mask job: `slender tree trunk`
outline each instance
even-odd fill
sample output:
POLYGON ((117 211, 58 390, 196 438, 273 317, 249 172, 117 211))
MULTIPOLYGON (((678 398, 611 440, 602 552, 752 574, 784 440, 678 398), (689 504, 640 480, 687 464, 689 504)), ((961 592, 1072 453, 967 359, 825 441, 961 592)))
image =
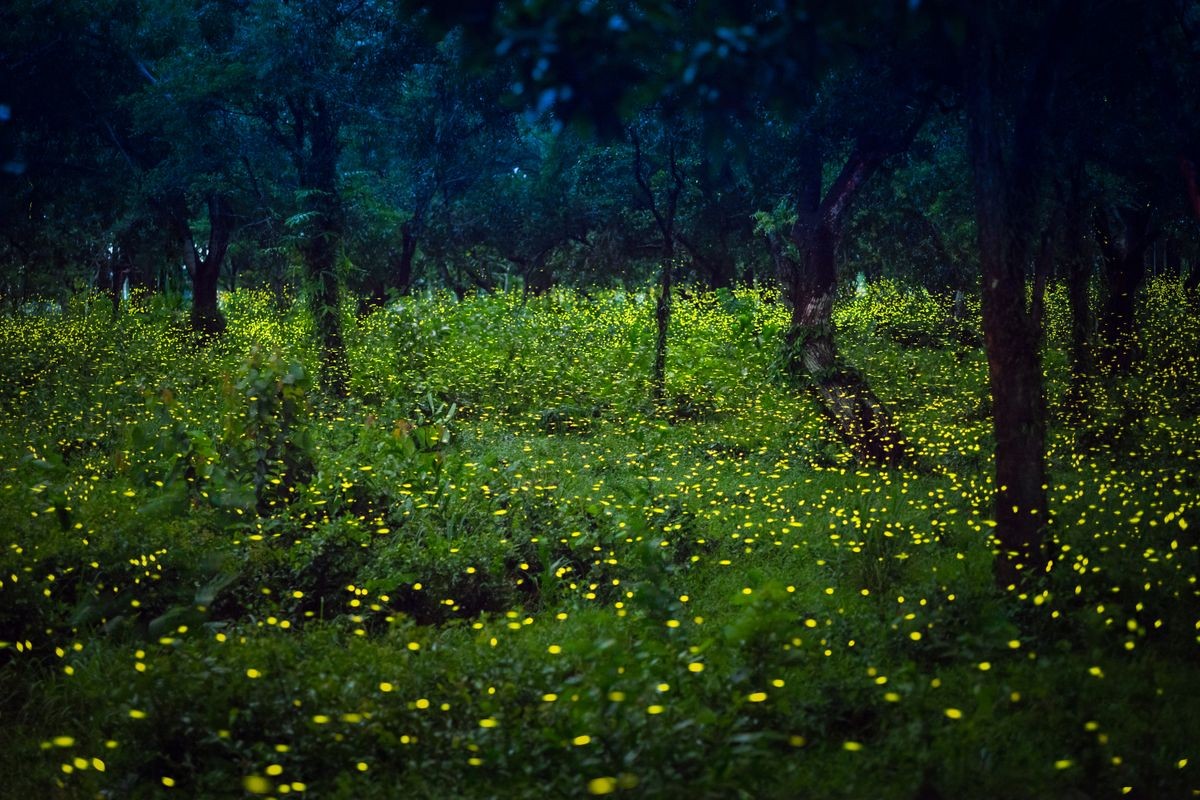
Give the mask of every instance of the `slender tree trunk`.
POLYGON ((1200 288, 1200 258, 1191 264, 1184 282, 1184 288, 1189 293, 1196 293, 1200 288))
POLYGON ((1181 262, 1181 257, 1178 242, 1174 240, 1164 242, 1163 251, 1163 266, 1164 276, 1174 281, 1178 281, 1182 275, 1181 262))
POLYGON ((1045 297, 1047 286, 1054 269, 1054 240, 1053 221, 1049 226, 1043 231, 1037 255, 1035 259, 1034 276, 1031 299, 1031 320, 1040 337, 1044 337, 1045 297))
POLYGON ((640 138, 635 127, 631 132, 631 140, 634 147, 634 165, 635 181, 659 229, 662 239, 662 260, 659 279, 659 289, 655 311, 656 333, 654 357, 651 380, 652 397, 656 405, 660 405, 665 395, 665 371, 668 335, 671 311, 672 274, 675 248, 675 222, 679 198, 684 186, 684 177, 677 163, 675 142, 673 138, 668 139, 667 171, 670 182, 664 204, 661 208, 651 187, 651 177, 646 171, 640 138))
POLYGON ((661 403, 665 393, 665 369, 667 346, 667 340, 671 311, 672 274, 674 253, 670 238, 664 248, 663 260, 660 272, 659 289, 656 305, 656 336, 655 353, 652 377, 652 394, 655 403, 661 403))
POLYGON ((107 266, 107 272, 108 282, 105 288, 111 303, 111 317, 114 321, 119 318, 121 303, 121 294, 127 271, 125 265, 124 257, 121 251, 121 246, 120 242, 115 242, 107 266))
POLYGON ((1143 209, 1121 209, 1114 211, 1103 211, 1097 215, 1097 235, 1103 257, 1105 281, 1105 299, 1099 327, 1104 344, 1104 357, 1106 365, 1118 374, 1127 374, 1139 356, 1135 318, 1136 295, 1146 278, 1145 255, 1154 238, 1150 223, 1150 211, 1143 209))
POLYGON ((1091 348, 1092 322, 1089 293, 1092 271, 1092 265, 1084 249, 1085 243, 1081 189, 1082 180, 1080 167, 1072 181, 1070 197, 1064 200, 1066 207, 1064 225, 1066 281, 1071 320, 1070 341, 1069 383, 1064 400, 1064 408, 1068 417, 1077 422, 1086 418, 1087 382, 1095 371, 1091 348))
MULTIPOLYGON (((1196 222, 1200 224, 1200 182, 1197 177, 1197 169, 1194 161, 1190 158, 1181 154, 1178 159, 1180 169, 1184 182, 1189 207, 1196 222)), ((1184 282, 1184 287, 1189 295, 1194 295, 1200 287, 1200 258, 1193 258, 1184 282)))

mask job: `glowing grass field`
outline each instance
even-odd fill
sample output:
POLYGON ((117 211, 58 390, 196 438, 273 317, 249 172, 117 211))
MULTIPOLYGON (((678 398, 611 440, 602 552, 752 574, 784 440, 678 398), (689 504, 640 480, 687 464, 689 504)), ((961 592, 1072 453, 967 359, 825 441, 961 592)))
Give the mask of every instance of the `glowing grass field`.
POLYGON ((1131 377, 1090 383, 1087 418, 1068 425, 1058 410, 1065 383, 1065 298, 1050 294, 1045 351, 1054 568, 1036 592, 1002 593, 992 581, 990 425, 984 350, 948 335, 949 300, 881 283, 835 310, 842 350, 893 410, 917 460, 906 472, 856 465, 805 392, 782 383, 771 366, 788 312, 773 294, 694 292, 677 302, 669 340, 666 408, 647 403, 654 330, 652 300, 624 292, 411 299, 346 323, 353 375, 350 402, 332 406, 312 385, 316 354, 303 303, 279 310, 267 294, 239 291, 224 298, 230 333, 207 350, 190 345, 178 312, 151 298, 113 322, 105 302, 59 315, 7 315, 0 323, 0 789, 3 797, 578 797, 1180 798, 1200 794, 1200 574, 1197 454, 1200 443, 1200 319, 1176 284, 1155 283, 1138 313, 1144 356, 1131 377))

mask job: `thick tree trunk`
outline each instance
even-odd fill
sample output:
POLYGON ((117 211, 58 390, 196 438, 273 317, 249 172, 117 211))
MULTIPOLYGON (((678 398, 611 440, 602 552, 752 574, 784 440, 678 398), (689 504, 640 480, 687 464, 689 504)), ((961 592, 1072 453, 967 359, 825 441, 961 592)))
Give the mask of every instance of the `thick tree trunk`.
POLYGON ((980 252, 983 277, 983 321, 993 408, 993 422, 996 441, 995 464, 996 497, 995 504, 996 537, 1000 551, 995 564, 996 576, 1002 587, 1021 583, 1023 576, 1044 569, 1046 558, 1042 546, 1044 530, 1048 520, 1044 450, 1046 426, 1042 369, 1038 344, 1039 332, 1025 306, 1023 265, 1004 255, 1014 248, 1006 247, 1002 225, 984 209, 980 214, 980 252))
POLYGON ((182 243, 185 264, 192 283, 193 294, 190 321, 192 329, 206 341, 223 333, 226 327, 225 319, 218 306, 217 293, 221 267, 232 234, 233 218, 227 203, 219 193, 210 194, 207 201, 210 226, 208 245, 205 253, 202 257, 195 245, 185 198, 180 192, 168 200, 171 218, 182 243))
POLYGON ((224 332, 226 325, 223 315, 218 306, 217 298, 219 273, 212 269, 200 269, 193 275, 193 300, 190 320, 192 329, 204 337, 216 336, 224 332))
POLYGON ((996 92, 1005 86, 999 73, 998 2, 982 2, 973 8, 969 19, 967 92, 969 158, 972 167, 982 279, 982 311, 992 399, 995 440, 995 577, 1001 588, 1025 584, 1031 574, 1044 572, 1048 562, 1043 536, 1048 522, 1045 457, 1046 415, 1038 330, 1026 305, 1025 275, 1029 258, 1042 172, 1044 127, 1052 105, 1055 84, 1074 11, 1069 1, 1054 8, 1028 75, 1009 99, 1016 112, 1010 120, 996 92))
MULTIPOLYGON (((1024 575, 1044 569, 1046 559, 1042 545, 1048 514, 1045 486, 1044 442, 1046 429, 1042 371, 1038 343, 1038 330, 1025 306, 1024 259, 1014 258, 1014 239, 1023 234, 1006 231, 999 212, 990 201, 977 201, 980 235, 980 255, 983 278, 982 312, 993 408, 993 423, 996 442, 995 461, 996 500, 995 505, 996 537, 999 551, 995 566, 996 577, 1002 587, 1021 583, 1024 575)), ((985 175, 977 178, 977 193, 1003 191, 985 175)), ((991 172, 987 166, 975 168, 977 174, 991 172)))
POLYGON ((835 254, 845 216, 855 195, 891 153, 903 150, 911 141, 925 116, 921 111, 907 131, 898 134, 895 141, 885 147, 861 147, 853 153, 822 198, 822 154, 814 147, 808 147, 801 162, 798 219, 788 236, 800 255, 799 260, 788 255, 777 238, 771 244, 784 296, 792 312, 791 324, 785 336, 784 369, 792 379, 804 377, 820 400, 827 417, 858 458, 896 466, 906 459, 906 446, 889 413, 860 373, 840 361, 835 345, 832 312, 836 283, 835 254))
POLYGON ((784 369, 791 379, 808 385, 820 401, 825 414, 838 434, 850 447, 858 459, 893 466, 902 463, 905 457, 905 443, 891 416, 860 373, 840 361, 835 343, 832 310, 836 289, 835 253, 837 237, 827 226, 817 225, 804 232, 793 231, 793 238, 803 256, 803 265, 784 253, 777 243, 773 247, 786 299, 791 309, 791 322, 784 341, 784 369))

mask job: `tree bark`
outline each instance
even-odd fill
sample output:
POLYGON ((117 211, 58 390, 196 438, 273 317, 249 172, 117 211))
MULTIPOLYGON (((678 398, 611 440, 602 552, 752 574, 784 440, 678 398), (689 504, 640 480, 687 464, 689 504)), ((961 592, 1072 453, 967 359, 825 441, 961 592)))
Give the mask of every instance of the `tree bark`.
POLYGON ((1115 210, 1102 210, 1097 216, 1097 238, 1103 258, 1106 293, 1099 327, 1104 346, 1104 363, 1117 374, 1127 374, 1139 356, 1135 319, 1135 306, 1136 296, 1146 277, 1145 254, 1155 237, 1151 225, 1151 210, 1122 208, 1115 210))
POLYGON ((226 201, 219 193, 211 193, 207 199, 210 228, 208 244, 203 257, 196 247, 190 225, 186 201, 181 192, 168 199, 170 217, 182 244, 184 261, 194 291, 190 321, 192 329, 205 341, 225 332, 226 322, 217 302, 217 292, 221 266, 228 248, 233 226, 233 217, 226 201))
POLYGON ((411 288, 413 277, 413 265, 418 242, 417 227, 410 219, 404 223, 401 232, 402 236, 401 247, 394 269, 394 287, 401 294, 407 294, 411 288))
POLYGON ((646 174, 641 142, 636 129, 631 129, 631 138, 634 148, 634 162, 635 181, 662 235, 662 257, 659 279, 659 289, 655 310, 656 332, 654 358, 651 383, 653 401, 660 405, 665 395, 665 369, 667 349, 667 340, 671 311, 671 299, 675 238, 675 222, 679 197, 684 186, 684 178, 677 162, 674 138, 668 139, 668 161, 667 166, 670 182, 664 207, 660 207, 650 186, 650 176, 646 174))
POLYGON ((1042 233, 1034 268, 1034 279, 1031 296, 1031 320, 1041 339, 1044 335, 1045 294, 1047 287, 1054 270, 1054 256, 1055 223, 1053 220, 1042 233))
POLYGON ((859 459, 897 466, 905 459, 906 445, 888 411, 859 372, 841 363, 837 353, 831 312, 836 288, 836 250, 850 203, 859 190, 891 154, 903 150, 911 141, 924 118, 922 111, 909 129, 889 148, 859 147, 850 157, 823 198, 820 193, 822 161, 819 151, 810 145, 802 159, 798 217, 789 237, 800 255, 798 259, 787 254, 777 239, 771 243, 785 299, 791 310, 791 323, 785 336, 784 370, 792 379, 803 378, 812 387, 831 423, 859 459))
MULTIPOLYGON (((1181 154, 1178 160, 1188 199, 1189 206, 1196 221, 1200 224, 1200 186, 1197 179, 1197 169, 1193 160, 1181 154)), ((1189 294, 1195 293, 1200 287, 1200 259, 1193 259, 1184 283, 1185 289, 1189 294)))
POLYGON ((337 167, 340 154, 339 125, 321 94, 315 93, 310 97, 290 97, 288 103, 292 116, 295 142, 293 157, 302 187, 306 194, 305 210, 313 216, 299 248, 312 289, 311 307, 320 339, 321 354, 319 380, 324 390, 334 397, 347 397, 349 380, 349 363, 342 332, 340 312, 340 286, 336 270, 343 236, 344 220, 338 185, 337 167))
POLYGON ((401 224, 401 247, 389 249, 386 275, 369 275, 364 295, 360 298, 358 312, 361 316, 383 307, 387 302, 391 291, 404 296, 410 291, 413 278, 413 265, 419 237, 418 232, 421 226, 414 217, 401 224))
POLYGON ((1025 277, 1031 246, 1029 231, 1036 229, 1035 215, 1042 174, 1043 135, 1073 12, 1069 1, 1052 9, 1044 38, 1038 45, 1028 76, 1011 96, 1012 118, 1008 118, 996 90, 1003 85, 997 19, 998 3, 985 1, 969 8, 967 62, 968 148, 973 177, 982 280, 982 311, 992 399, 995 440, 995 539, 998 551, 993 569, 1000 587, 1023 585, 1031 574, 1044 571, 1048 563, 1043 535, 1048 521, 1045 458, 1046 415, 1038 330, 1026 305, 1025 277))
POLYGON ((1086 418, 1087 393, 1086 388, 1089 378, 1095 371, 1091 347, 1093 323, 1090 306, 1089 288, 1093 269, 1085 249, 1084 219, 1085 213, 1082 195, 1082 165, 1072 177, 1069 197, 1059 197, 1065 208, 1064 225, 1065 255, 1064 262, 1071 321, 1070 340, 1069 382, 1064 401, 1064 408, 1068 417, 1076 422, 1086 418))

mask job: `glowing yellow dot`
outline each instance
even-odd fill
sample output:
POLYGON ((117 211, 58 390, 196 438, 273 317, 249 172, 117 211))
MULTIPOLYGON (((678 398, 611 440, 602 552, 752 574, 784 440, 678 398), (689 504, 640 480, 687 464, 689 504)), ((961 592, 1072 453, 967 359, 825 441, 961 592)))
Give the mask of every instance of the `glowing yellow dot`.
POLYGON ((479 725, 483 728, 493 728, 498 726, 498 721, 493 718, 487 718, 480 720, 479 725))
POLYGON ((704 671, 705 665, 701 662, 693 662, 688 664, 688 669, 690 672, 697 673, 704 671))
POLYGON ((576 746, 583 746, 589 744, 592 738, 588 735, 581 735, 573 738, 571 743, 576 746))
POLYGON ((759 703, 765 701, 767 698, 767 693, 763 692, 756 692, 748 695, 747 699, 753 703, 759 703))
POLYGON ((389 682, 380 682, 379 687, 380 691, 387 693, 394 691, 394 686, 389 682))
POLYGON ((845 741, 843 744, 843 749, 851 752, 855 752, 863 750, 863 745, 861 743, 854 741, 845 741))
POLYGON ((612 793, 617 789, 617 782, 614 778, 608 777, 599 777, 590 780, 587 785, 587 789, 590 794, 597 795, 604 795, 612 793))
POLYGON ((956 708, 947 708, 944 712, 946 717, 957 720, 963 718, 963 712, 956 708))

